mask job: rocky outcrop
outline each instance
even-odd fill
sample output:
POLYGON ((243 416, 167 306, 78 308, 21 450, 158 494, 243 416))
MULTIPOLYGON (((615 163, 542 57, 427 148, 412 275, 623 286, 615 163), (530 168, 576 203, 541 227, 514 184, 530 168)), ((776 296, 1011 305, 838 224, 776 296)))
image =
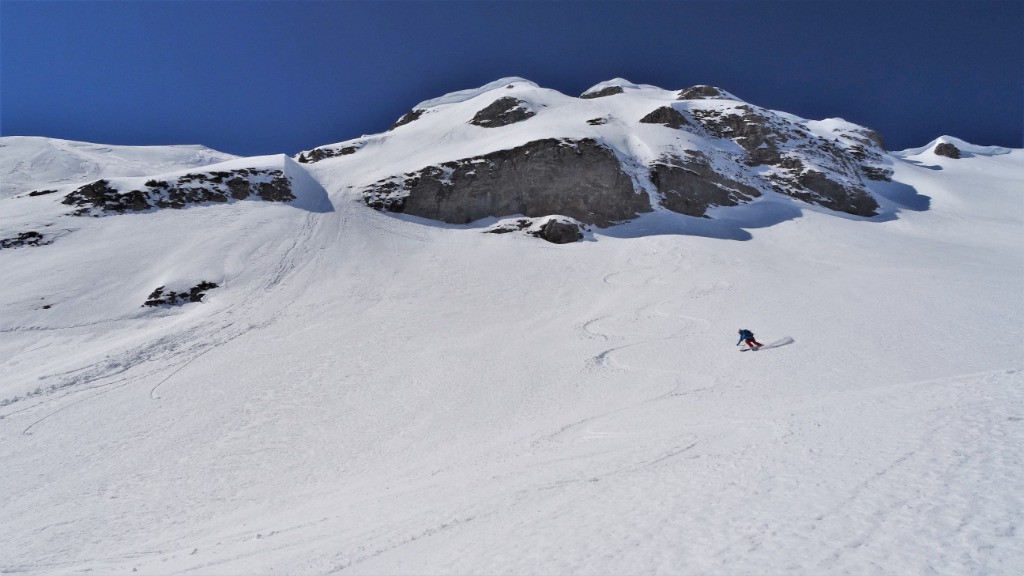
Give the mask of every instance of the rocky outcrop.
POLYGON ((35 231, 29 231, 20 233, 15 237, 0 239, 0 249, 5 249, 25 247, 33 247, 51 244, 52 240, 47 241, 44 235, 35 231))
POLYGON ((478 126, 492 128, 505 126, 528 119, 537 114, 528 108, 523 101, 512 97, 501 97, 475 114, 474 118, 468 123, 478 126))
POLYGON ((315 148, 307 152, 302 152, 296 160, 300 163, 313 163, 330 158, 353 154, 362 146, 351 145, 338 148, 322 147, 315 148))
POLYGON ((744 104, 723 110, 719 108, 697 109, 692 112, 705 130, 714 137, 732 140, 746 152, 735 160, 752 167, 769 166, 774 168, 766 179, 775 191, 832 209, 860 216, 873 216, 879 206, 867 191, 863 178, 887 179, 892 173, 885 165, 880 151, 871 139, 846 132, 832 141, 816 136, 805 128, 767 111, 744 104), (827 170, 814 170, 811 166, 817 166, 827 170))
POLYGON ((623 173, 618 159, 612 151, 590 139, 576 140, 544 139, 511 149, 425 168, 418 171, 376 182, 363 190, 364 203, 376 209, 398 212, 459 224, 468 223, 485 217, 521 214, 532 217, 561 213, 584 223, 605 226, 651 210, 647 192, 635 191, 631 177, 623 173))
POLYGON ((956 146, 950 143, 943 142, 937 145, 934 149, 934 153, 937 155, 953 159, 961 159, 961 152, 956 146))
POLYGON ((693 152, 686 159, 674 158, 665 158, 651 166, 650 179, 659 192, 661 205, 674 212, 692 216, 704 216, 708 208, 716 206, 733 206, 748 202, 752 199, 761 195, 760 191, 755 187, 723 175, 712 168, 707 157, 699 153, 693 152))
POLYGON ((579 98, 584 99, 591 99, 604 97, 622 93, 625 91, 622 86, 608 86, 606 87, 595 91, 582 94, 579 98))
POLYGON ((660 124, 668 127, 677 129, 681 127, 691 125, 684 114, 669 106, 663 106, 649 113, 639 120, 640 123, 660 124))
POLYGON ((216 283, 205 281, 201 281, 200 283, 186 290, 176 291, 166 291, 166 286, 161 286, 155 289, 148 297, 143 306, 149 307, 164 306, 178 306, 188 303, 201 302, 208 291, 220 287, 216 283))
POLYGON ((716 87, 707 85, 697 85, 680 91, 678 95, 678 100, 716 99, 731 98, 727 93, 716 87))
POLYGON ((740 105, 725 111, 718 109, 698 109, 693 112, 705 129, 718 138, 730 138, 750 153, 764 147, 775 149, 775 141, 785 142, 788 138, 786 133, 772 129, 771 122, 767 116, 757 113, 748 105, 740 105))
POLYGON ((231 199, 240 200, 255 196, 265 201, 276 202, 286 202, 296 199, 292 193, 290 180, 280 170, 243 168, 230 171, 215 171, 207 173, 192 173, 181 176, 172 181, 154 180, 147 181, 144 188, 121 193, 106 180, 99 180, 79 188, 64 197, 62 204, 79 207, 73 214, 78 216, 146 211, 155 208, 167 208, 180 209, 190 205, 209 203, 225 203, 231 199))
POLYGON ((564 218, 555 217, 549 218, 538 224, 537 220, 526 218, 521 218, 510 221, 499 222, 485 232, 494 234, 503 234, 519 232, 557 244, 563 244, 575 242, 583 239, 582 227, 578 222, 564 218))
POLYGON ((405 114, 394 123, 389 130, 390 131, 419 119, 425 111, 421 109, 415 109, 405 114))
POLYGON ((575 223, 550 219, 541 226, 539 231, 535 232, 534 236, 556 244, 565 244, 575 242, 584 238, 579 226, 575 223))

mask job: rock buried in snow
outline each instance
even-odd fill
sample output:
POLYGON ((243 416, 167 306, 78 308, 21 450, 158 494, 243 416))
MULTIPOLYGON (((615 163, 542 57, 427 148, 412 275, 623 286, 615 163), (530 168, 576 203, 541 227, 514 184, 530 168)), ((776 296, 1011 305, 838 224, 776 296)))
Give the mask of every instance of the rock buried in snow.
POLYGON ((298 163, 313 163, 330 158, 353 154, 362 146, 351 145, 353 146, 345 146, 338 148, 334 148, 326 146, 315 148, 307 152, 301 152, 297 159, 298 163))
POLYGON ((152 292, 143 305, 148 307, 165 306, 178 306, 192 302, 201 302, 207 291, 220 287, 216 283, 205 281, 201 281, 200 283, 186 290, 178 291, 165 291, 166 286, 159 287, 152 292))
POLYGON ((584 99, 593 99, 624 93, 624 88, 620 86, 608 86, 599 90, 582 94, 579 98, 584 99))
POLYGON ((576 223, 551 219, 544 223, 541 227, 539 231, 533 233, 534 236, 556 244, 565 244, 580 241, 583 237, 580 228, 576 223))
POLYGON ((961 152, 956 146, 950 143, 942 142, 935 147, 934 152, 937 155, 947 157, 953 159, 961 159, 961 152))
POLYGON ((501 97, 477 113, 469 123, 478 126, 492 128, 505 126, 531 118, 537 114, 526 106, 524 101, 511 97, 501 97))
POLYGON ((393 124, 389 131, 410 123, 414 121, 419 119, 425 111, 421 109, 415 109, 405 114, 393 124))
POLYGON ((556 217, 547 219, 540 226, 534 219, 522 218, 501 222, 486 231, 487 233, 500 234, 519 232, 557 244, 563 244, 575 242, 583 239, 582 228, 580 224, 574 220, 556 217))
POLYGON ((678 128, 691 124, 682 113, 675 109, 669 106, 664 106, 656 109, 639 120, 639 122, 644 123, 660 124, 672 128, 678 128))
POLYGON ((44 241, 45 237, 41 233, 34 231, 28 231, 17 234, 19 236, 4 239, 0 239, 0 249, 6 249, 24 247, 31 247, 47 245, 53 241, 44 241))
POLYGON ((180 209, 190 205, 209 203, 226 203, 231 199, 240 200, 255 196, 265 201, 286 202, 296 199, 291 189, 291 183, 281 170, 247 168, 228 171, 216 171, 205 173, 190 173, 169 181, 151 179, 145 183, 145 188, 122 193, 107 180, 100 180, 81 187, 65 196, 61 203, 80 208, 72 214, 77 216, 88 215, 100 216, 109 213, 139 212, 155 208, 167 208, 180 209))

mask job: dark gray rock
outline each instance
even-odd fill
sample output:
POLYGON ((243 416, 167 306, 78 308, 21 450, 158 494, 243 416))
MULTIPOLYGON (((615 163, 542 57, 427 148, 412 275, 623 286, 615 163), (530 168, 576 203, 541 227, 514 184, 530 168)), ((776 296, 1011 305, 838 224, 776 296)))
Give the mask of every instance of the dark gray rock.
POLYGON ((5 249, 25 247, 33 247, 51 244, 53 240, 45 241, 45 235, 35 231, 28 231, 17 234, 19 236, 4 239, 0 239, 0 249, 5 249))
POLYGON ((142 306, 150 307, 163 306, 178 306, 188 303, 201 302, 208 291, 220 287, 216 283, 205 281, 201 281, 200 283, 186 290, 178 291, 165 291, 166 286, 159 287, 152 292, 142 306))
POLYGON ((100 180, 79 188, 64 197, 61 203, 78 207, 74 215, 100 215, 111 213, 139 212, 157 208, 180 209, 190 205, 227 202, 231 199, 240 200, 254 195, 265 201, 286 202, 296 199, 291 190, 291 183, 281 170, 243 169, 228 172, 218 171, 206 173, 192 173, 181 176, 172 181, 148 180, 144 190, 135 190, 122 194, 116 190, 105 180, 100 180))
POLYGON ((713 86, 705 85, 698 85, 679 91, 678 100, 716 99, 720 99, 726 97, 723 91, 713 86))
POLYGON ((692 216, 704 216, 709 207, 718 206, 733 206, 748 202, 752 199, 761 195, 760 191, 755 187, 729 178, 716 172, 708 163, 703 155, 694 152, 689 159, 667 158, 651 166, 650 179, 662 197, 660 204, 671 211, 692 216))
POLYGON ((129 211, 143 211, 152 208, 141 191, 135 191, 125 194, 119 194, 115 189, 111 187, 109 181, 102 179, 81 187, 66 195, 62 201, 62 204, 81 207, 73 214, 82 215, 89 212, 92 207, 101 211, 123 213, 129 211))
POLYGON ((362 146, 345 146, 340 148, 317 147, 307 152, 300 153, 297 161, 300 163, 313 163, 330 158, 353 154, 362 146))
POLYGON ((581 99, 591 99, 609 96, 625 92, 622 86, 608 86, 597 91, 585 93, 580 96, 581 99))
POLYGON ((551 219, 544 223, 541 227, 539 231, 534 233, 534 236, 556 244, 565 244, 575 242, 584 238, 579 226, 575 223, 562 221, 551 219))
POLYGON ((818 204, 830 209, 859 216, 874 216, 879 206, 876 200, 862 188, 856 188, 844 185, 829 178, 823 173, 811 170, 807 170, 799 176, 798 181, 802 188, 812 193, 810 194, 800 191, 790 191, 790 195, 812 203, 818 204))
POLYGON ((641 118, 639 122, 643 123, 660 124, 668 127, 677 129, 681 127, 691 125, 685 115, 676 109, 669 106, 664 106, 658 108, 641 118))
POLYGON ((746 151, 745 157, 736 159, 749 166, 769 165, 778 168, 769 179, 770 186, 778 192, 835 210, 861 216, 873 216, 879 207, 863 183, 864 178, 882 180, 890 179, 892 171, 885 164, 875 140, 882 140, 874 131, 864 130, 856 133, 844 132, 834 141, 826 140, 772 113, 743 104, 726 110, 716 109, 699 109, 693 111, 694 116, 705 130, 715 137, 731 139, 746 151), (804 159, 829 167, 829 173, 806 170, 804 159), (788 148, 784 153, 779 147, 788 143, 788 148))
POLYGON ((32 191, 27 194, 27 196, 32 197, 40 196, 45 195, 52 194, 57 192, 57 190, 43 190, 39 191, 32 191))
POLYGON ((730 138, 749 152, 765 146, 774 147, 776 142, 785 142, 789 139, 784 132, 773 130, 770 119, 765 115, 755 112, 750 106, 740 105, 727 112, 714 109, 706 109, 694 110, 694 115, 704 127, 712 134, 720 138, 730 138))
POLYGON ((942 142, 935 147, 934 152, 937 155, 947 157, 953 159, 961 159, 961 152, 954 144, 942 142))
POLYGON ((398 120, 392 126, 389 130, 390 131, 419 119, 425 111, 421 109, 415 109, 405 114, 398 120))
POLYGON ((608 118, 601 117, 599 118, 595 118, 587 120, 587 123, 592 126, 604 125, 608 122, 608 118))
POLYGON ((528 143, 513 149, 428 167, 400 178, 384 179, 363 190, 364 202, 373 208, 409 214, 451 223, 468 223, 485 217, 521 214, 530 217, 561 214, 588 224, 606 226, 651 210, 647 193, 635 190, 631 178, 622 171, 618 159, 612 151, 591 139, 571 140, 546 139, 528 143))
POLYGON ((478 126, 492 128, 505 126, 534 117, 536 113, 524 107, 524 101, 511 97, 501 97, 483 109, 476 113, 470 124, 478 126))

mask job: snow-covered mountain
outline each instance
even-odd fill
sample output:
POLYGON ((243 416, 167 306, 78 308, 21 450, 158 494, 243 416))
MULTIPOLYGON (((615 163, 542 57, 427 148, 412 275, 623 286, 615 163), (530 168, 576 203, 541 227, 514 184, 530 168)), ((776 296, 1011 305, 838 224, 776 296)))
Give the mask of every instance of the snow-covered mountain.
POLYGON ((971 145, 946 135, 921 148, 887 153, 874 132, 839 120, 812 121, 757 107, 717 87, 668 90, 613 79, 572 98, 515 78, 419 103, 390 130, 286 156, 236 158, 195 147, 130 148, 15 137, 1 139, 0 246, 0 573, 202 573, 892 573, 1019 574, 1024 568, 1024 298, 1024 150, 971 145), (739 327, 752 329, 765 348, 740 354, 734 345, 739 327))
POLYGON ((576 99, 519 78, 506 78, 475 90, 461 91, 418 104, 388 132, 321 147, 299 154, 300 163, 325 163, 338 172, 361 174, 352 180, 370 206, 455 223, 466 223, 490 216, 517 214, 533 217, 561 214, 585 223, 605 226, 646 212, 665 210, 702 217, 713 207, 747 204, 765 195, 780 194, 859 216, 877 216, 879 205, 867 190, 868 181, 888 181, 892 171, 879 136, 869 129, 840 120, 811 121, 747 104, 724 90, 705 85, 672 91, 617 79, 594 86, 576 99))

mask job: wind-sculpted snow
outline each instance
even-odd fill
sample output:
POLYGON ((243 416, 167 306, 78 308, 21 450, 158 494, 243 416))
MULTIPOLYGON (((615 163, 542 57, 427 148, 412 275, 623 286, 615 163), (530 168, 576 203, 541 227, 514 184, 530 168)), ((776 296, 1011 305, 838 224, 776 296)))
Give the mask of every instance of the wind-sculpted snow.
POLYGON ((100 179, 130 176, 143 176, 197 168, 233 159, 237 157, 201 146, 116 146, 38 137, 7 136, 0 138, 0 199, 51 186, 80 185, 100 179))

